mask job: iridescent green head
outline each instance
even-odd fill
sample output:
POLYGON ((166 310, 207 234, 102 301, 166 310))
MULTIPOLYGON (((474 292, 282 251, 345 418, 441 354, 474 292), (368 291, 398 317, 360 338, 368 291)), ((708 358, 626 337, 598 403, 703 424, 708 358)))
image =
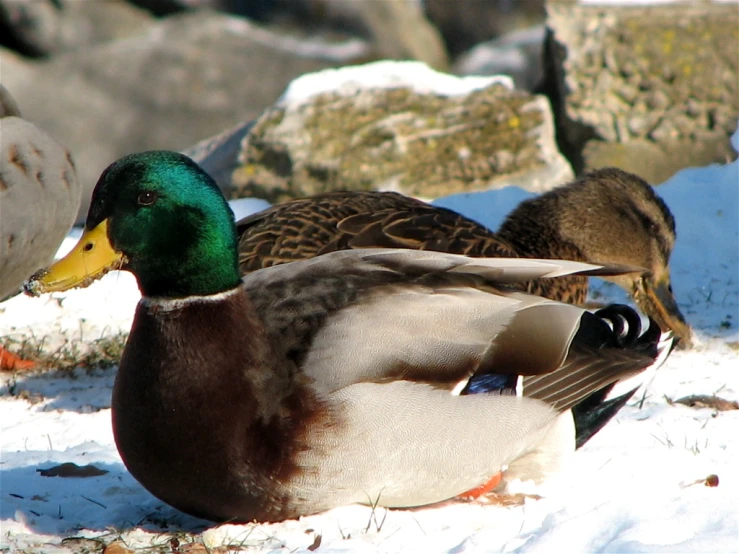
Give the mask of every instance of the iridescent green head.
POLYGON ((111 269, 126 269, 134 273, 144 296, 176 297, 213 294, 233 288, 240 283, 237 255, 237 240, 233 213, 214 181, 192 160, 179 153, 167 151, 150 151, 127 156, 113 163, 102 174, 94 190, 83 237, 68 257, 75 256, 74 261, 65 259, 56 264, 40 279, 42 292, 61 288, 43 284, 44 278, 60 284, 63 290, 95 279, 111 269))

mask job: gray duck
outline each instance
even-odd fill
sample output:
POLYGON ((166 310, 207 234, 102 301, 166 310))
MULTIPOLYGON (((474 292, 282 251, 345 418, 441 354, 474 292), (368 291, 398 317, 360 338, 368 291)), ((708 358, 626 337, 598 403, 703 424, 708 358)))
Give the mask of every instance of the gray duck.
MULTIPOLYGON (((73 224, 80 204, 81 186, 77 179, 74 163, 68 150, 37 126, 23 119, 15 101, 8 91, 0 84, 0 302, 20 292, 24 280, 37 268, 50 263, 73 224)), ((32 369, 36 364, 32 361, 22 359, 0 345, 0 371, 32 369)))

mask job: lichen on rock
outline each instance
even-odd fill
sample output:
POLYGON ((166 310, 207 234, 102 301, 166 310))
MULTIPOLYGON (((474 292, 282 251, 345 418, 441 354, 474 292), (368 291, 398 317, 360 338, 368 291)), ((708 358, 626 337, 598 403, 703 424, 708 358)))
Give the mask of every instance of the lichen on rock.
POLYGON ((547 48, 549 73, 548 78, 562 147, 578 171, 602 164, 613 165, 623 156, 624 148, 634 154, 636 166, 620 165, 623 169, 638 171, 649 180, 660 182, 682 167, 720 161, 733 154, 728 140, 739 116, 739 28, 736 24, 736 6, 711 2, 632 5, 586 5, 558 0, 551 0, 547 3, 549 32, 547 48), (643 143, 655 144, 659 154, 651 168, 638 155, 643 143), (612 150, 615 161, 607 162, 612 150))
POLYGON ((363 87, 350 94, 339 92, 321 92, 307 101, 279 104, 268 110, 257 120, 241 146, 240 165, 232 177, 236 196, 259 196, 275 202, 332 190, 388 189, 426 198, 490 188, 509 183, 528 185, 531 190, 541 190, 571 178, 571 169, 554 145, 552 117, 545 99, 494 82, 490 86, 459 95, 446 95, 418 91, 409 86, 390 88, 363 87))

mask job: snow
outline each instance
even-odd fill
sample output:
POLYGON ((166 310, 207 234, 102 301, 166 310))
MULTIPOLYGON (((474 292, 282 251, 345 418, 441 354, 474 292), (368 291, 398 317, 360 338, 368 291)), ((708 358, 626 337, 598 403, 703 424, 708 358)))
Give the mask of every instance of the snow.
POLYGON ((265 200, 256 198, 244 198, 240 199, 229 201, 232 210, 237 221, 251 214, 265 209, 271 206, 271 204, 265 200))
POLYGON ((348 96, 368 88, 380 89, 389 88, 409 87, 420 93, 431 93, 447 96, 467 94, 473 91, 485 88, 496 83, 512 89, 513 83, 510 77, 500 75, 494 76, 475 76, 459 77, 445 73, 435 71, 422 62, 410 61, 399 62, 395 61, 380 61, 363 65, 342 67, 338 69, 327 69, 317 72, 306 74, 292 81, 278 102, 282 104, 298 105, 314 96, 325 93, 337 93, 348 96))
POLYGON ((518 89, 535 91, 543 76, 543 58, 542 51, 545 40, 546 28, 543 24, 510 32, 495 39, 480 43, 458 57, 455 61, 453 67, 454 73, 461 75, 507 75, 511 77, 518 89))
MULTIPOLYGON (((666 400, 696 394, 716 394, 728 400, 739 400, 738 348, 739 294, 739 162, 682 171, 657 189, 677 219, 678 239, 671 263, 675 294, 696 335, 693 349, 673 353, 644 393, 644 405, 634 402, 574 456, 571 466, 550 484, 548 496, 510 507, 458 502, 412 510, 385 510, 353 505, 283 523, 217 526, 184 515, 154 499, 127 473, 116 451, 110 427, 110 395, 115 369, 88 371, 78 368, 71 376, 51 372, 7 377, 0 396, 0 480, 0 550, 50 553, 76 551, 60 541, 69 536, 99 537, 106 543, 120 536, 131 549, 165 545, 172 535, 184 531, 210 548, 231 543, 251 552, 308 552, 320 536, 319 552, 339 553, 392 552, 560 552, 565 544, 568 552, 739 552, 739 412, 692 408, 666 400), (42 477, 37 471, 66 462, 92 465, 109 473, 87 478, 42 477), (719 487, 705 487, 702 482, 709 474, 719 475, 719 487)), ((86 289, 34 298, 18 296, 0 304, 0 336, 16 337, 51 335, 56 343, 91 339, 128 330, 139 293, 130 274, 114 272, 86 289)), ((498 191, 450 197, 436 201, 496 228, 505 214, 530 193, 512 187, 498 191)), ((620 289, 601 283, 595 287, 600 300, 626 301, 620 289)), ((257 202, 239 208, 258 209, 264 206, 257 202)), ((70 247, 75 237, 69 237, 60 252, 70 247)))

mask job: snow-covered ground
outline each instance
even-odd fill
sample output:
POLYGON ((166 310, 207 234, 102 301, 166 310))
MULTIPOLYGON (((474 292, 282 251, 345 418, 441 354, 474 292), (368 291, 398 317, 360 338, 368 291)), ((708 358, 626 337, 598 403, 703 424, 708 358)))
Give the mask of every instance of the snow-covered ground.
MULTIPOLYGON (((685 170, 657 189, 677 219, 678 239, 671 263, 675 296, 696 333, 694 349, 674 352, 647 389, 643 405, 627 406, 616 419, 576 454, 572 466, 552 484, 548 497, 512 507, 457 503, 412 510, 384 510, 352 505, 298 520, 266 525, 215 526, 180 514, 152 497, 127 473, 116 451, 110 427, 110 396, 115 369, 59 375, 53 372, 7 377, 0 396, 0 552, 81 552, 95 543, 61 540, 77 536, 101 539, 101 545, 120 537, 131 549, 160 545, 167 553, 172 535, 182 542, 201 541, 209 548, 227 544, 241 545, 250 552, 589 552, 739 552, 739 412, 687 407, 667 401, 694 394, 716 395, 729 400, 739 400, 739 162, 727 165, 685 170), (43 476, 37 471, 69 462, 106 471, 104 475, 76 478, 43 476), (705 487, 703 482, 710 473, 719 476, 718 487, 705 487)), ((0 337, 47 336, 85 341, 128 330, 139 292, 131 275, 115 272, 86 289, 34 298, 19 296, 0 304, 0 337)), ((529 193, 514 189, 452 197, 437 201, 496 228, 502 217, 529 193)), ((620 290, 601 282, 595 288, 599 300, 626 301, 620 290)), ((68 238, 62 251, 73 243, 68 238)))

